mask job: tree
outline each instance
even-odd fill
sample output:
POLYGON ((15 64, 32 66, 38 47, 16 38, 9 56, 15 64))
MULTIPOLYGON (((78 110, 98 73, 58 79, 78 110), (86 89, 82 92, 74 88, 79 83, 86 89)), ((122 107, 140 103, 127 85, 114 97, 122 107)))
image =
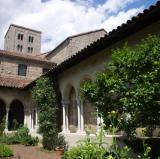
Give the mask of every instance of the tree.
POLYGON ((32 90, 32 97, 33 99, 36 103, 38 107, 38 115, 39 127, 39 131, 42 135, 43 139, 42 141, 43 143, 43 147, 46 149, 51 150, 55 148, 57 144, 58 134, 56 118, 57 107, 57 103, 55 89, 54 83, 47 77, 42 77, 44 78, 41 78, 36 81, 36 85, 32 90))
POLYGON ((103 116, 107 129, 110 124, 109 121, 109 113, 107 112, 116 111, 117 113, 115 124, 120 122, 119 129, 125 130, 128 134, 133 135, 134 131, 136 127, 145 127, 156 126, 160 124, 160 106, 158 101, 160 98, 160 37, 154 36, 149 35, 147 38, 142 40, 141 43, 133 47, 129 47, 126 43, 122 48, 120 48, 113 50, 112 58, 111 62, 106 65, 105 71, 97 74, 95 80, 96 81, 86 81, 81 88, 82 95, 95 104, 99 112, 99 114, 103 116))

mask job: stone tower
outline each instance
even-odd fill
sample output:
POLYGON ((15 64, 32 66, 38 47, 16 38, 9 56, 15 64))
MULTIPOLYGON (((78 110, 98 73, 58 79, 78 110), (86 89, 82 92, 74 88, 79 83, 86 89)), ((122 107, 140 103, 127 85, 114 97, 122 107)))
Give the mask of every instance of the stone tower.
POLYGON ((41 49, 41 32, 39 31, 27 28, 13 24, 11 24, 5 36, 4 49, 7 51, 11 51, 26 54, 31 55, 35 55, 40 53, 41 49))

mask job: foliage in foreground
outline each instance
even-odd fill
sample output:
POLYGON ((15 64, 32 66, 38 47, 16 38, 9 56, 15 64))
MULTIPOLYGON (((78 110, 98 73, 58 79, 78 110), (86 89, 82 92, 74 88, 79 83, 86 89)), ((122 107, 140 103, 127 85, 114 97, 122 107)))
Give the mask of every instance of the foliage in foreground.
POLYGON ((0 118, 0 135, 2 135, 4 131, 5 127, 5 117, 6 119, 5 115, 1 120, 0 118))
POLYGON ((66 152, 65 153, 63 157, 65 159, 102 159, 131 159, 129 156, 129 151, 130 151, 128 147, 126 146, 125 146, 121 148, 118 145, 116 141, 116 138, 113 138, 112 144, 110 147, 105 141, 104 135, 104 131, 102 128, 101 131, 96 135, 96 139, 95 140, 92 136, 91 138, 89 133, 88 132, 87 137, 84 141, 80 141, 80 143, 78 143, 78 145, 70 149, 66 152))
POLYGON ((12 151, 8 146, 4 144, 0 144, 0 157, 8 157, 13 156, 13 152, 12 151))
MULTIPOLYGON (((134 136, 136 127, 148 127, 148 130, 153 130, 153 128, 160 125, 160 106, 158 101, 160 96, 160 41, 160 37, 150 35, 139 44, 133 47, 130 47, 126 45, 124 47, 114 50, 112 56, 112 61, 106 65, 106 68, 104 72, 97 74, 95 81, 85 81, 81 89, 81 92, 83 96, 93 103, 98 108, 99 114, 103 117, 107 130, 111 124, 109 118, 109 112, 113 111, 117 112, 116 120, 113 122, 117 123, 122 122, 118 126, 119 130, 125 130, 128 135, 134 136)), ((151 131, 148 135, 152 135, 151 131)))
POLYGON ((0 143, 11 144, 22 144, 28 146, 34 146, 38 144, 38 138, 35 138, 30 135, 29 134, 29 130, 28 128, 24 126, 25 127, 20 127, 15 134, 8 135, 4 135, 0 136, 0 143))
MULTIPOLYGON (((87 133, 87 137, 84 141, 80 141, 80 143, 76 146, 70 149, 66 152, 65 153, 63 157, 65 159, 132 159, 136 158, 143 159, 151 159, 150 154, 151 149, 146 143, 144 139, 144 138, 142 140, 143 152, 140 154, 134 154, 134 158, 130 148, 126 145, 123 146, 119 143, 118 145, 118 140, 114 135, 115 135, 116 129, 114 124, 113 123, 113 127, 110 129, 113 136, 112 137, 112 141, 111 145, 107 144, 107 140, 105 138, 105 133, 104 126, 102 127, 101 125, 101 128, 98 134, 96 134, 96 138, 90 137, 90 134, 88 130, 87 133)), ((143 137, 145 136, 146 132, 146 129, 144 129, 143 133, 143 137)), ((119 140, 120 141, 122 142, 124 140, 119 140)))
POLYGON ((58 133, 56 121, 57 103, 55 89, 54 84, 49 78, 45 77, 43 78, 41 78, 36 81, 36 85, 32 90, 32 97, 33 99, 36 103, 38 107, 38 114, 39 128, 39 132, 42 134, 43 138, 42 140, 43 148, 48 150, 52 150, 56 148, 58 137, 58 133))

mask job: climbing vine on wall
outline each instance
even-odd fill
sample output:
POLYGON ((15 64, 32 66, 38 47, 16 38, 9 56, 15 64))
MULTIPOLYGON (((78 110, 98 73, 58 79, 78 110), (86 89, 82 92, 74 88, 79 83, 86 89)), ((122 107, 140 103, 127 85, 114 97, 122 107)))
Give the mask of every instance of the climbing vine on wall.
POLYGON ((45 77, 38 79, 36 82, 36 86, 34 87, 33 88, 31 92, 32 92, 32 97, 33 99, 36 103, 38 107, 38 115, 39 127, 39 131, 42 135, 43 137, 42 141, 43 145, 44 148, 50 150, 54 149, 56 146, 58 135, 57 124, 56 120, 57 104, 55 88, 55 84, 52 80, 47 77, 45 77))

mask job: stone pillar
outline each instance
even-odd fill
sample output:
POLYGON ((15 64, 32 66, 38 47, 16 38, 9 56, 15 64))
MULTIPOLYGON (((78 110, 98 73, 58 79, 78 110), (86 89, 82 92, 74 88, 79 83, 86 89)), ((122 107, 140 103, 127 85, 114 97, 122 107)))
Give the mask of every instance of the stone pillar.
POLYGON ((62 101, 63 113, 63 132, 69 132, 69 127, 68 114, 68 102, 64 101, 62 101))
POLYGON ((68 108, 69 102, 66 102, 65 109, 66 115, 65 113, 66 121, 66 132, 70 132, 69 129, 69 125, 68 112, 68 108))
POLYGON ((37 132, 38 129, 38 109, 37 108, 35 109, 36 113, 36 125, 35 128, 37 132))
POLYGON ((103 118, 100 116, 98 116, 98 111, 97 113, 97 131, 101 130, 100 129, 101 124, 103 123, 103 118))
POLYGON ((80 110, 81 114, 81 132, 84 133, 85 132, 84 129, 84 114, 83 107, 84 101, 82 100, 81 99, 80 106, 81 112, 80 110))
POLYGON ((28 127, 31 131, 32 127, 32 112, 31 107, 29 111, 28 109, 29 113, 29 122, 28 127))
POLYGON ((78 98, 76 104, 77 102, 77 108, 78 122, 78 128, 77 132, 80 133, 81 131, 81 113, 80 104, 80 100, 78 98))
POLYGON ((65 104, 66 103, 62 102, 63 114, 63 133, 66 129, 66 115, 65 108, 65 104))
POLYGON ((28 114, 26 106, 24 106, 24 125, 27 125, 27 112, 28 114))
POLYGON ((5 132, 8 132, 8 126, 9 120, 8 122, 9 116, 9 109, 10 111, 9 107, 10 106, 6 107, 6 113, 5 126, 5 132))

